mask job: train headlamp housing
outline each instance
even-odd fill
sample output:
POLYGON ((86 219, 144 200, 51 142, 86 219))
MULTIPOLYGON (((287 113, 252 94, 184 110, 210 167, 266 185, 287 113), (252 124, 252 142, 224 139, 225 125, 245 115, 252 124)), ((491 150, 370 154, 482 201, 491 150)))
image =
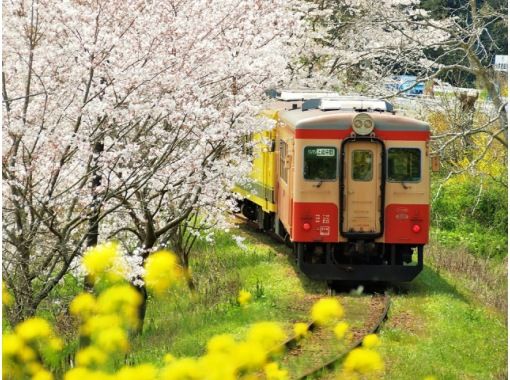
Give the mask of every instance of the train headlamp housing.
POLYGON ((366 113, 359 113, 353 118, 352 127, 355 133, 359 135, 368 135, 373 132, 374 126, 374 122, 370 115, 366 113))

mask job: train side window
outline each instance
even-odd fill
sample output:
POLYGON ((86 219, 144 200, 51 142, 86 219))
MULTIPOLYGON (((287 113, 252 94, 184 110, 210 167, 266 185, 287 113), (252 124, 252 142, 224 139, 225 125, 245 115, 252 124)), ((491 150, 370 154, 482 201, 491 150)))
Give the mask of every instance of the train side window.
POLYGON ((419 182, 421 178, 421 153, 420 149, 414 148, 390 148, 388 151, 388 181, 403 182, 419 182))
POLYGON ((280 140, 279 159, 280 178, 286 183, 287 183, 288 179, 288 170, 289 170, 286 164, 286 160, 288 152, 287 145, 284 141, 280 140))
POLYGON ((371 181, 373 174, 373 157, 371 151, 361 150, 354 150, 352 153, 352 179, 356 181, 371 181))
POLYGON ((305 147, 304 154, 304 179, 309 180, 335 180, 337 171, 337 149, 334 147, 329 147, 316 146, 312 147, 305 147))

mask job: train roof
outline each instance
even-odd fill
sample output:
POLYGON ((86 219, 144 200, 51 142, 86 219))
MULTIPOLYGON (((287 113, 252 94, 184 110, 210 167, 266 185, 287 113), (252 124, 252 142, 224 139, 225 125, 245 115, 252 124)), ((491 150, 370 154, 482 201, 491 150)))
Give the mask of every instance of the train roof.
MULTIPOLYGON (((304 110, 296 109, 279 112, 279 119, 293 129, 299 130, 303 129, 310 130, 350 130, 353 118, 361 112, 353 110, 328 110, 314 109, 304 110)), ((380 111, 367 111, 374 121, 375 128, 379 130, 404 131, 430 131, 429 124, 422 121, 388 112, 380 111)))

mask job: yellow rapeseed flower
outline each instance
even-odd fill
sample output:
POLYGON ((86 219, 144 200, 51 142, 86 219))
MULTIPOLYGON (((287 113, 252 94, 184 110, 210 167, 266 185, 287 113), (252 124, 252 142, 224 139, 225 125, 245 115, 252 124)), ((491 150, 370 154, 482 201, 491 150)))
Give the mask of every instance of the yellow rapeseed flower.
POLYGON ((427 376, 422 380, 436 380, 438 379, 434 376, 427 376))
POLYGON ((97 310, 97 305, 96 298, 90 293, 85 292, 77 295, 72 301, 69 307, 71 314, 84 318, 86 318, 93 314, 97 310))
POLYGON ((32 380, 53 380, 54 378, 52 374, 48 371, 43 369, 37 372, 32 376, 32 380))
POLYGON ((374 348, 380 345, 380 341, 377 335, 375 334, 370 334, 364 337, 362 343, 363 347, 368 348, 374 348))
POLYGON ((80 367, 76 367, 66 372, 64 376, 64 380, 81 380, 85 379, 104 380, 116 380, 116 375, 96 370, 90 370, 86 368, 80 367))
POLYGON ((97 306, 99 313, 108 314, 115 313, 123 318, 123 319, 130 327, 135 328, 139 324, 138 315, 138 308, 142 301, 142 298, 139 292, 135 290, 133 286, 127 284, 125 285, 119 285, 111 287, 102 292, 97 301, 97 306))
POLYGON ((31 348, 25 345, 20 350, 17 355, 23 362, 28 362, 33 360, 36 358, 36 354, 34 350, 31 348))
POLYGON ((127 352, 129 347, 127 336, 126 332, 122 328, 118 327, 112 327, 101 331, 97 336, 95 340, 99 348, 104 350, 110 353, 119 352, 127 352))
POLYGON ((80 367, 76 367, 67 371, 64 375, 64 380, 77 380, 90 379, 93 371, 88 370, 87 368, 80 367))
POLYGON ((16 326, 15 330, 19 337, 20 337, 26 341, 42 338, 49 338, 52 334, 52 329, 49 323, 45 319, 37 317, 33 317, 26 320, 22 322, 16 326))
POLYGON ((77 352, 76 357, 76 364, 81 367, 98 366, 105 364, 108 358, 106 353, 92 345, 82 349, 77 352))
POLYGON ((269 380, 285 380, 289 379, 288 372, 287 370, 279 368, 277 363, 273 362, 271 362, 264 366, 264 371, 266 375, 266 379, 269 380))
POLYGON ((59 338, 55 337, 50 339, 49 344, 50 349, 54 351, 58 351, 62 350, 63 346, 63 341, 59 338))
POLYGON ((349 327, 349 325, 345 322, 339 322, 334 328, 334 333, 337 339, 343 339, 349 327))
POLYGON ((182 272, 178 264, 176 256, 172 253, 168 251, 159 251, 150 255, 145 265, 145 273, 144 277, 147 287, 155 292, 156 294, 161 295, 165 293, 172 285, 182 278, 182 272))
POLYGON ((40 371, 43 371, 44 369, 41 363, 33 361, 32 362, 26 363, 26 368, 30 374, 34 375, 35 374, 40 371))
POLYGON ((212 337, 207 344, 207 351, 210 353, 229 353, 233 351, 236 345, 236 343, 234 339, 231 335, 227 334, 221 334, 212 337))
POLYGON ((215 352, 213 353, 209 353, 203 356, 199 360, 199 364, 203 371, 206 376, 205 378, 208 380, 237 380, 237 368, 235 364, 231 359, 231 355, 225 353, 215 352))
POLYGON ((137 366, 131 367, 128 366, 122 367, 116 375, 116 380, 155 380, 157 377, 157 370, 153 365, 149 364, 142 364, 137 366))
POLYGON ((344 313, 339 301, 334 298, 329 297, 321 299, 314 304, 311 312, 312 318, 317 324, 322 325, 328 325, 332 324, 342 317, 344 313))
POLYGON ((6 284, 2 282, 2 304, 6 306, 11 306, 13 301, 13 299, 9 292, 8 291, 5 285, 6 284))
POLYGON ((20 352, 24 346, 24 341, 17 335, 13 333, 8 333, 2 336, 2 354, 5 358, 5 356, 14 356, 20 352))
POLYGON ((301 339, 309 335, 308 326, 308 324, 301 322, 299 322, 294 324, 293 328, 296 339, 301 339))
POLYGON ((265 351, 272 353, 280 352, 283 348, 282 345, 287 338, 285 333, 281 327, 277 323, 271 322, 260 322, 251 326, 248 332, 247 337, 247 342, 254 342, 260 344, 265 351))
POLYGON ((88 273, 92 278, 93 280, 104 277, 112 281, 117 280, 122 277, 123 269, 120 260, 118 249, 118 243, 114 242, 110 242, 98 245, 91 248, 85 252, 83 259, 83 264, 88 273))
POLYGON ((241 342, 237 344, 237 345, 235 350, 232 355, 233 361, 237 367, 241 370, 256 370, 261 369, 266 362, 267 358, 267 351, 259 343, 255 342, 241 342))
POLYGON ((122 326, 122 320, 118 315, 114 314, 110 314, 106 315, 95 315, 89 318, 81 327, 80 333, 83 335, 89 336, 98 334, 105 330, 109 328, 122 326))
POLYGON ((182 358, 184 359, 179 359, 167 365, 162 369, 160 378, 163 380, 184 380, 182 379, 191 380, 200 379, 204 377, 197 360, 190 358, 182 358))
POLYGON ((370 349, 364 348, 356 348, 350 352, 344 362, 343 371, 350 373, 356 373, 364 375, 369 374, 373 374, 381 371, 385 368, 382 360, 379 354, 375 351, 370 349))
POLYGON ((169 353, 165 354, 165 355, 163 359, 165 364, 169 364, 175 361, 176 359, 172 354, 169 353))
POLYGON ((251 293, 245 290, 240 290, 238 298, 238 301, 241 306, 245 306, 251 301, 252 297, 251 293))

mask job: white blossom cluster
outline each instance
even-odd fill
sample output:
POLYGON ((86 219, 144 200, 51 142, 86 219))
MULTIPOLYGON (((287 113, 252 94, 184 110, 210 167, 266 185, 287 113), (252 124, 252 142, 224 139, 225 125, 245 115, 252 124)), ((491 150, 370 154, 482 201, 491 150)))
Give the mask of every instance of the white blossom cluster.
POLYGON ((450 42, 453 20, 449 19, 439 21, 432 19, 426 10, 419 8, 420 2, 416 0, 337 0, 333 1, 310 1, 306 10, 308 23, 304 38, 300 40, 301 45, 299 59, 293 63, 294 82, 298 85, 312 87, 319 85, 340 90, 343 94, 360 93, 380 95, 385 93, 384 80, 394 74, 405 72, 425 75, 434 72, 439 67, 436 62, 427 58, 426 50, 443 47, 450 42))

